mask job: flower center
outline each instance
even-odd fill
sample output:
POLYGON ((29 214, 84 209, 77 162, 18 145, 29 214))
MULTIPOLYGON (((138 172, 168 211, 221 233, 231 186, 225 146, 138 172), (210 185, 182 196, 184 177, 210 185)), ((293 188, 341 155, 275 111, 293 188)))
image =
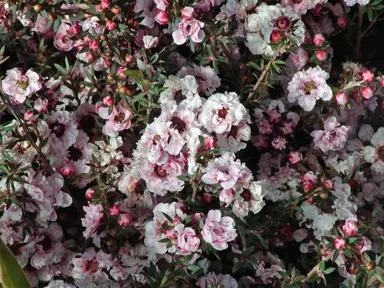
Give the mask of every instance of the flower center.
POLYGON ((57 138, 59 138, 64 135, 65 129, 65 125, 61 123, 56 123, 51 125, 51 131, 55 134, 57 138))
POLYGON ((271 42, 276 43, 280 42, 282 39, 281 31, 279 30, 275 30, 271 33, 270 38, 271 42))
POLYGON ((89 260, 85 262, 85 267, 84 267, 86 272, 88 272, 92 274, 96 272, 98 267, 98 263, 94 260, 89 260))
POLYGON ((52 246, 52 242, 51 238, 47 235, 44 235, 44 239, 38 243, 41 245, 42 245, 44 251, 45 251, 49 250, 52 246))
POLYGON ((68 152, 68 159, 71 160, 76 161, 80 159, 81 159, 82 155, 82 151, 79 149, 73 146, 71 146, 68 150, 69 154, 68 152))
POLYGON ((17 81, 18 88, 19 87, 24 90, 27 89, 27 88, 29 84, 30 83, 26 80, 21 80, 17 81))
POLYGON ((125 114, 121 112, 122 113, 120 113, 114 117, 114 121, 117 122, 121 123, 122 122, 125 120, 125 114))
POLYGON ((168 175, 167 172, 162 166, 156 165, 155 170, 155 172, 160 178, 164 178, 168 175))
POLYGON ((225 119, 228 113, 226 108, 223 108, 218 111, 218 116, 223 119, 225 119))
POLYGON ((282 16, 278 18, 276 23, 276 27, 281 30, 287 30, 290 26, 290 21, 288 17, 282 16))
POLYGON ((171 119, 172 125, 171 123, 171 128, 173 128, 177 130, 181 133, 185 131, 186 129, 186 124, 182 119, 177 116, 173 116, 171 119))
POLYGON ((303 89, 305 93, 305 94, 310 95, 312 90, 316 88, 316 87, 315 83, 311 81, 311 82, 304 83, 306 84, 304 85, 303 89))
POLYGON ((250 201, 252 196, 253 195, 249 192, 251 191, 246 190, 242 193, 241 194, 242 198, 246 201, 250 201))
POLYGON ((82 117, 79 123, 81 128, 86 131, 89 130, 93 129, 95 125, 95 121, 93 117, 88 115, 83 117, 82 117))

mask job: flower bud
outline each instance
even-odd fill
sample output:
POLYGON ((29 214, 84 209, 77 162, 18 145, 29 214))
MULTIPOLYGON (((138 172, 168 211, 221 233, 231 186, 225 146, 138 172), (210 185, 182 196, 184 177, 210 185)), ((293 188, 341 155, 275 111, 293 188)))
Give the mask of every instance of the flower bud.
POLYGON ((316 52, 316 59, 320 61, 324 61, 328 58, 328 54, 323 50, 320 50, 316 52))
POLYGON ((120 214, 120 210, 118 206, 115 205, 109 208, 109 212, 111 216, 118 216, 120 214))
POLYGON ((95 189, 91 188, 87 189, 85 194, 86 198, 88 201, 92 200, 93 196, 95 192, 95 189))
POLYGON ((313 40, 314 45, 319 47, 323 45, 325 41, 325 37, 321 34, 315 34, 313 40))
POLYGON ((342 250, 346 247, 346 243, 345 239, 344 239, 341 237, 337 237, 334 241, 334 245, 337 250, 342 250))
POLYGON ((336 103, 340 105, 346 105, 348 102, 349 101, 349 97, 347 93, 343 92, 339 92, 336 96, 336 103))

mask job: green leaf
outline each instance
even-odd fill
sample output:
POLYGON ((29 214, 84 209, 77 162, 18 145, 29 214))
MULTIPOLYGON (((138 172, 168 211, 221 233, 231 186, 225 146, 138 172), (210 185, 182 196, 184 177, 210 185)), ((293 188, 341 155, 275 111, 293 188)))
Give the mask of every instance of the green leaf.
POLYGON ((142 76, 142 72, 139 70, 135 70, 129 69, 131 70, 127 70, 122 73, 124 74, 131 78, 136 79, 140 79, 144 78, 142 76))
POLYGON ((195 272, 201 269, 202 268, 196 265, 189 265, 187 269, 193 272, 195 272))
POLYGON ((25 288, 32 287, 23 271, 18 262, 8 247, 0 239, 0 266, 2 277, 3 284, 4 288, 25 288))
POLYGON ((190 181, 190 178, 188 176, 182 175, 177 176, 178 179, 182 181, 190 181))
POLYGON ((336 270, 336 268, 334 267, 330 267, 326 269, 322 272, 325 274, 329 274, 336 270))
POLYGON ((325 262, 323 261, 321 261, 319 265, 319 270, 322 271, 325 269, 325 262))
POLYGON ((373 12, 372 8, 369 7, 368 10, 368 15, 369 21, 372 21, 373 19, 373 12))
POLYGON ((54 65, 58 71, 65 75, 67 74, 67 72, 64 67, 63 67, 60 65, 56 63, 54 63, 54 65))

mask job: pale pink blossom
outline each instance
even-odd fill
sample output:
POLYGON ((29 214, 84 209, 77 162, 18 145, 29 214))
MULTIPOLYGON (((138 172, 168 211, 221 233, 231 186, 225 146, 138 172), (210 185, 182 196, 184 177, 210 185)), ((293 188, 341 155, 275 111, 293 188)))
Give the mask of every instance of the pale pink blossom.
POLYGON ((215 287, 228 288, 237 288, 238 286, 237 280, 228 274, 225 275, 221 274, 216 275, 215 273, 211 272, 206 275, 202 277, 199 278, 197 282, 198 287, 203 288, 211 288, 215 287))
POLYGON ((235 186, 236 182, 237 182, 241 175, 242 170, 247 168, 238 160, 235 160, 235 154, 227 152, 219 158, 215 159, 209 163, 206 169, 204 169, 204 173, 201 179, 205 184, 214 185, 220 183, 221 187, 225 189, 229 189, 235 186))
POLYGON ((112 137, 117 137, 119 134, 119 132, 130 128, 131 126, 131 122, 130 117, 131 119, 132 113, 128 109, 119 104, 117 108, 113 107, 111 112, 109 115, 109 111, 108 107, 100 107, 98 111, 99 116, 104 119, 108 119, 102 130, 105 135, 112 137))
POLYGON ((233 125, 238 125, 241 121, 245 119, 247 120, 249 116, 247 111, 244 106, 240 103, 238 95, 235 93, 228 93, 224 94, 218 93, 209 97, 207 101, 203 104, 201 112, 198 119, 201 125, 209 132, 214 132, 219 134, 226 133, 230 132, 233 125))
POLYGON ((204 23, 196 19, 192 18, 190 19, 183 19, 178 25, 178 30, 174 31, 172 34, 173 39, 175 43, 175 44, 180 45, 184 44, 187 40, 190 37, 193 42, 197 43, 201 43, 205 37, 205 33, 202 28, 204 27, 204 23))
POLYGON ((333 243, 336 249, 339 250, 344 250, 342 249, 346 248, 346 244, 347 244, 345 240, 346 239, 344 239, 341 237, 337 237, 334 241, 334 243, 333 243))
POLYGON ((83 234, 85 238, 89 238, 96 234, 97 229, 101 223, 103 217, 103 213, 104 207, 100 204, 95 205, 93 204, 89 204, 89 206, 84 206, 84 211, 86 212, 85 217, 81 219, 82 223, 82 226, 86 228, 83 234))
POLYGON ((196 234, 195 230, 189 227, 185 227, 184 224, 179 224, 175 226, 174 230, 177 236, 176 242, 177 250, 176 254, 185 255, 189 255, 193 252, 196 252, 198 249, 200 244, 200 240, 196 234))
POLYGON ((352 237, 356 235, 359 227, 359 224, 356 218, 355 217, 351 217, 346 220, 345 221, 342 227, 343 231, 343 233, 347 236, 352 237))
POLYGON ((3 92, 11 96, 12 101, 16 104, 21 104, 25 102, 26 98, 30 96, 38 91, 42 88, 42 84, 39 80, 39 75, 31 70, 29 70, 23 75, 20 69, 16 68, 7 71, 7 76, 2 81, 2 88, 3 92))
POLYGON ((316 101, 320 99, 324 101, 330 101, 333 95, 331 88, 327 85, 326 80, 328 79, 329 75, 319 67, 313 67, 315 68, 310 68, 305 71, 300 71, 295 74, 292 79, 288 84, 288 102, 293 103, 297 101, 300 106, 306 111, 311 111, 315 107, 316 101))
POLYGON ((232 218, 227 216, 223 217, 220 210, 210 210, 206 219, 202 232, 202 234, 204 241, 212 245, 215 249, 220 250, 224 250, 228 248, 228 242, 232 241, 237 238, 237 234, 235 228, 235 222, 232 218))
POLYGON ((61 24, 56 32, 55 36, 54 37, 54 41, 53 43, 55 47, 59 50, 64 51, 71 51, 74 46, 74 41, 71 40, 69 35, 68 32, 70 27, 68 24, 62 23, 61 24))
POLYGON ((316 130, 311 133, 311 136, 314 137, 314 143, 315 147, 321 149, 325 153, 329 151, 338 151, 344 148, 345 145, 348 138, 348 133, 349 127, 341 125, 333 115, 332 117, 328 118, 324 123, 324 130, 316 130))
POLYGON ((299 163, 302 159, 303 158, 302 154, 298 151, 291 151, 288 156, 288 159, 291 164, 295 164, 299 163))

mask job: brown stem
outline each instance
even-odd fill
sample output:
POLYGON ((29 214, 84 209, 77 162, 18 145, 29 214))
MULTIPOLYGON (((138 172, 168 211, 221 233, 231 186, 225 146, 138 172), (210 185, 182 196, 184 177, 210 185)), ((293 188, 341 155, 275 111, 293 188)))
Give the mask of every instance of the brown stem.
POLYGON ((245 103, 248 103, 253 95, 256 91, 259 86, 260 86, 266 75, 269 70, 273 60, 271 59, 268 63, 264 68, 262 73, 258 79, 256 83, 252 89, 252 90, 247 97, 245 103))
POLYGON ((246 236, 244 232, 241 232, 240 235, 242 245, 243 251, 244 252, 246 251, 247 247, 246 240, 246 236))
POLYGON ((306 282, 315 274, 319 271, 320 263, 318 263, 318 264, 314 266, 310 272, 309 272, 305 278, 301 280, 301 283, 305 283, 306 282))
MULTIPOLYGON (((30 132, 28 127, 24 121, 19 116, 16 111, 15 107, 8 101, 7 101, 5 97, 1 97, 3 101, 7 106, 7 108, 18 122, 21 123, 22 126, 31 144, 40 156, 44 159, 44 163, 46 163, 48 172, 52 174, 55 173, 46 156, 37 145, 34 140, 30 132)), ((64 182, 63 190, 72 197, 73 204, 78 211, 81 215, 84 213, 82 207, 74 198, 65 183, 64 182)))
POLYGON ((360 50, 360 46, 362 37, 362 32, 363 14, 363 6, 359 6, 358 19, 358 25, 356 37, 355 52, 355 57, 357 61, 358 59, 360 50))

